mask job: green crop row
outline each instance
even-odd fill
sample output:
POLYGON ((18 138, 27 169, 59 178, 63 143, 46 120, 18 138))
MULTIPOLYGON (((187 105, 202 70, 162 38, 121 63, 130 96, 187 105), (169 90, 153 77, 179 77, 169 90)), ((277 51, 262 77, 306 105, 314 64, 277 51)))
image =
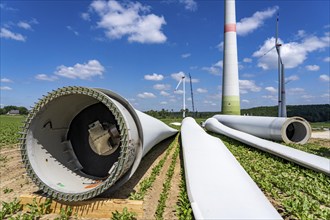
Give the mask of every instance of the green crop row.
POLYGON ((26 206, 28 210, 26 213, 18 213, 21 211, 22 207, 19 200, 16 197, 13 201, 9 202, 2 202, 2 208, 0 211, 0 220, 4 219, 19 220, 31 220, 38 219, 44 215, 49 213, 52 200, 51 199, 47 199, 44 203, 39 204, 37 203, 35 197, 33 200, 32 204, 26 204, 26 206))
POLYGON ((163 215, 166 205, 166 201, 168 197, 169 191, 171 187, 171 181, 173 176, 176 163, 178 156, 180 152, 180 148, 177 146, 173 154, 171 159, 171 163, 168 170, 166 174, 166 178, 164 184, 163 182, 163 187, 162 192, 161 192, 159 201, 157 206, 155 215, 156 219, 163 219, 163 215))
POLYGON ((269 197, 274 201, 274 205, 282 216, 282 217, 292 219, 330 219, 330 178, 324 174, 310 170, 267 153, 263 152, 221 135, 217 135, 212 133, 212 135, 219 137, 225 144, 232 153, 251 177, 268 197, 269 197))
POLYGON ((188 196, 186 188, 186 183, 184 173, 184 169, 185 168, 181 167, 181 179, 179 187, 180 188, 178 201, 177 205, 176 216, 177 216, 179 220, 190 220, 194 219, 193 216, 193 214, 190 202, 188 196))
POLYGON ((134 200, 143 200, 144 197, 148 190, 149 189, 150 189, 160 172, 163 167, 163 166, 173 147, 177 145, 178 141, 179 134, 178 134, 166 151, 166 153, 165 155, 152 170, 150 176, 140 182, 138 191, 135 192, 130 194, 129 199, 134 200))
POLYGON ((14 144, 18 143, 18 138, 20 137, 18 133, 20 130, 20 128, 23 124, 24 116, 13 116, 1 115, 0 118, 0 148, 7 145, 14 144))

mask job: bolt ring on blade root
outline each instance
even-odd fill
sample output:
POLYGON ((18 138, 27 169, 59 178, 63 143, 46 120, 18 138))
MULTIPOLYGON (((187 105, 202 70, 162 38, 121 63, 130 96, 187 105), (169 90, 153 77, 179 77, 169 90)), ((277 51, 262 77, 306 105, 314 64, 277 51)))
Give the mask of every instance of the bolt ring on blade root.
MULTIPOLYGON (((135 147, 132 143, 131 137, 120 105, 109 96, 100 90, 81 87, 65 87, 56 90, 43 97, 34 107, 30 112, 26 119, 20 139, 21 156, 26 169, 29 176, 40 189, 45 193, 55 199, 67 201, 79 201, 88 199, 101 194, 111 187, 126 171, 130 169, 135 157, 135 147), (120 145, 116 151, 117 155, 109 166, 106 175, 93 175, 92 171, 86 174, 84 168, 76 154, 79 153, 79 146, 73 146, 69 138, 70 128, 72 122, 78 114, 93 105, 101 105, 107 109, 113 117, 113 122, 118 129, 120 140, 120 145)), ((98 160, 93 162, 97 164, 98 160)))

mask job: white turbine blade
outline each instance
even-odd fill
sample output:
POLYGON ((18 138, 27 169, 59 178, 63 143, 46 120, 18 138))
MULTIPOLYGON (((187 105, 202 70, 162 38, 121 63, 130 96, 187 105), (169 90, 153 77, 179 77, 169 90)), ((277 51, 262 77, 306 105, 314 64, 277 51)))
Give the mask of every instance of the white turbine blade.
POLYGON ((182 81, 182 80, 181 78, 175 89, 176 91, 180 85, 182 81))
POLYGON ((275 46, 272 47, 272 48, 262 55, 262 57, 266 55, 270 52, 275 48, 277 47, 275 46))

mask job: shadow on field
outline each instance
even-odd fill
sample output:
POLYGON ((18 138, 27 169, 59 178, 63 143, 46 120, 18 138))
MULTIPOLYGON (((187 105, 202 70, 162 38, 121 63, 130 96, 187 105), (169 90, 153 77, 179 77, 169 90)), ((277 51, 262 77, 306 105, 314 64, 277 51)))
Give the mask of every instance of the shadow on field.
POLYGON ((174 140, 176 136, 177 135, 173 135, 173 136, 164 140, 152 148, 143 158, 136 171, 129 181, 127 182, 116 191, 104 194, 102 197, 109 197, 119 199, 127 199, 131 193, 135 192, 134 188, 140 181, 154 162, 170 145, 174 140))

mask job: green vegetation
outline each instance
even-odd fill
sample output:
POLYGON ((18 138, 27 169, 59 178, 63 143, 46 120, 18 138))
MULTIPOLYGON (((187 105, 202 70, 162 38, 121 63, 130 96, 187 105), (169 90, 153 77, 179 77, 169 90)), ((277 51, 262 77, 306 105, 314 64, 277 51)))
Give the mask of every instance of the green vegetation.
POLYGON ((166 174, 166 178, 164 184, 163 182, 163 187, 162 192, 161 192, 159 201, 157 206, 155 215, 156 219, 163 219, 163 215, 166 205, 166 201, 168 197, 169 192, 171 185, 171 181, 173 176, 176 163, 178 156, 180 152, 180 148, 177 146, 173 154, 171 159, 171 163, 168 170, 166 174))
POLYGON ((3 189, 3 193, 6 194, 10 193, 14 190, 13 189, 6 187, 7 188, 3 189))
POLYGON ((48 198, 45 202, 38 205, 38 204, 35 197, 32 204, 27 204, 27 206, 29 209, 28 214, 34 218, 32 219, 39 218, 42 216, 42 215, 50 213, 50 208, 52 201, 52 200, 48 198))
MULTIPOLYGON (((328 104, 324 104, 320 105, 288 105, 287 108, 287 113, 288 117, 297 116, 304 117, 307 121, 312 122, 319 122, 330 121, 330 105, 328 104)), ((266 106, 262 107, 258 107, 247 109, 242 109, 241 112, 242 115, 246 114, 250 115, 259 116, 274 116, 274 117, 278 115, 278 107, 276 106, 266 106)))
POLYGON ((136 219, 136 213, 128 211, 129 210, 125 207, 122 212, 118 212, 117 210, 114 212, 112 212, 112 220, 132 220, 136 219))
MULTIPOLYGON (((299 116, 304 118, 310 122, 321 122, 330 121, 330 104, 322 104, 318 105, 287 105, 287 113, 288 117, 299 116)), ((271 116, 276 117, 278 114, 278 106, 261 106, 263 107, 258 107, 247 109, 242 109, 241 112, 242 115, 265 116, 271 116)), ((161 119, 182 119, 182 111, 178 112, 173 112, 173 110, 170 111, 165 109, 158 111, 152 110, 144 112, 152 116, 161 119)), ((216 114, 220 114, 220 112, 190 112, 187 108, 186 112, 186 116, 190 116, 196 118, 207 118, 211 117, 216 114)))
POLYGON ((314 129, 323 129, 325 128, 330 129, 330 122, 312 122, 314 123, 310 123, 310 124, 313 130, 314 129))
POLYGON ((299 144, 295 144, 291 143, 286 145, 303 151, 317 155, 328 158, 330 159, 330 145, 328 140, 315 140, 317 141, 313 141, 313 143, 308 143, 303 145, 299 144))
POLYGON ((191 220, 193 219, 193 215, 192 210, 188 196, 186 188, 186 183, 184 173, 184 169, 182 166, 181 171, 181 175, 180 190, 179 195, 177 208, 176 212, 176 216, 177 216, 179 220, 191 220))
POLYGON ((315 172, 269 154, 247 146, 239 142, 221 135, 211 134, 213 135, 222 138, 221 139, 251 177, 270 199, 279 212, 284 218, 293 219, 330 219, 330 190, 329 186, 330 182, 330 178, 324 174, 315 172))
POLYGON ((6 156, 0 155, 0 162, 4 163, 8 162, 8 157, 6 156))
POLYGON ((38 219, 43 215, 48 214, 50 210, 51 200, 52 199, 47 199, 45 202, 38 205, 35 198, 34 197, 33 202, 34 203, 25 205, 28 207, 29 211, 26 213, 17 213, 22 210, 22 206, 17 198, 16 198, 11 202, 2 202, 2 208, 0 211, 0 220, 4 219, 23 220, 31 220, 38 219))
POLYGON ((132 192, 128 199, 135 200, 143 200, 144 197, 148 190, 149 189, 150 189, 160 172, 166 160, 174 146, 176 146, 178 141, 178 136, 179 136, 178 134, 166 151, 166 153, 165 155, 152 170, 150 176, 141 181, 141 182, 139 185, 139 190, 133 193, 132 192))
POLYGON ((2 204, 2 209, 0 211, 0 218, 1 220, 4 219, 9 216, 12 216, 21 210, 22 206, 17 198, 15 198, 12 202, 8 202, 8 203, 3 201, 2 204))
POLYGON ((67 209, 61 208, 60 211, 60 217, 55 218, 55 220, 69 220, 71 215, 72 215, 72 208, 70 207, 65 208, 67 209))
POLYGON ((20 137, 18 133, 22 124, 23 119, 24 121, 24 116, 14 116, 0 115, 0 148, 7 145, 14 144, 18 143, 18 138, 20 137))

